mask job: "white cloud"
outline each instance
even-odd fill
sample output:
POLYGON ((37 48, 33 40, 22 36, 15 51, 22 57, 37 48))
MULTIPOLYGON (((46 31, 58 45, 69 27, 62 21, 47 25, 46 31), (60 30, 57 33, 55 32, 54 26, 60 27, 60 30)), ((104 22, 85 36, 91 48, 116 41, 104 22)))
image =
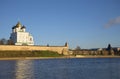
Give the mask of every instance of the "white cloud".
POLYGON ((105 26, 106 27, 110 27, 116 24, 120 24, 120 16, 117 17, 109 21, 105 26))

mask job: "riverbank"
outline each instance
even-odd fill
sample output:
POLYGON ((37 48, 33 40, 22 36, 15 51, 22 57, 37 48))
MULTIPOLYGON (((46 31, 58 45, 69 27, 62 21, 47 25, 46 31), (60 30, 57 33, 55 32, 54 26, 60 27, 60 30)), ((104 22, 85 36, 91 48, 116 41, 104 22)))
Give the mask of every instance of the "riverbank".
POLYGON ((61 54, 60 54, 56 52, 50 51, 0 51, 0 58, 21 58, 32 57, 30 58, 35 57, 60 57, 65 55, 61 54))
POLYGON ((73 56, 63 56, 61 57, 14 57, 10 58, 12 57, 6 58, 8 57, 4 58, 0 58, 0 60, 29 60, 42 59, 65 59, 78 58, 83 58, 81 59, 86 58, 120 58, 120 56, 83 56, 79 57, 73 56))

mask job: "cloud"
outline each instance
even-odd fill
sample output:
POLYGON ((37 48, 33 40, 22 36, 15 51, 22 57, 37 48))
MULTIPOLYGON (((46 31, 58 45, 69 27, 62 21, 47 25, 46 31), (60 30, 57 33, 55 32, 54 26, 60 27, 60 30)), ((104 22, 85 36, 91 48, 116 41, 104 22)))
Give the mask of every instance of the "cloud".
POLYGON ((106 27, 110 27, 116 24, 120 24, 120 16, 117 17, 109 21, 105 26, 106 27))

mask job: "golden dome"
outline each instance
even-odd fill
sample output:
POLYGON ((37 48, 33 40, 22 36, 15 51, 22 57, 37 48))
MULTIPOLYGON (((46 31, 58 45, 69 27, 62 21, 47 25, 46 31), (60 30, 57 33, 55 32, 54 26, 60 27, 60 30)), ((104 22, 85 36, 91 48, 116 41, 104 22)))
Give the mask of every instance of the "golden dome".
POLYGON ((19 21, 16 25, 16 27, 21 27, 21 23, 19 21))

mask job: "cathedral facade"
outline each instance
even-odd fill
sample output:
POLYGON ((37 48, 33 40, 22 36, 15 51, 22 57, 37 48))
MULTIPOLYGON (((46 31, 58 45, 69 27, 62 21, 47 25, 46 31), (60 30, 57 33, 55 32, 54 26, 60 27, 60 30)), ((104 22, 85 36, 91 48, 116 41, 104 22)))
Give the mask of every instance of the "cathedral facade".
POLYGON ((19 22, 14 26, 12 28, 12 32, 10 36, 10 40, 12 41, 14 45, 34 45, 34 43, 33 36, 28 32, 26 32, 26 27, 21 25, 21 23, 19 22))

